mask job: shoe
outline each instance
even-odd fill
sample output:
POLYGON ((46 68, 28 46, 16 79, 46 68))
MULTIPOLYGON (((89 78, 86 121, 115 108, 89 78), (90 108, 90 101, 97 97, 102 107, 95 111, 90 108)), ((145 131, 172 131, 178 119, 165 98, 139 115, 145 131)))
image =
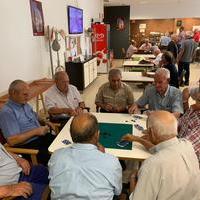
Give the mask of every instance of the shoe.
POLYGON ((183 82, 182 81, 179 85, 180 87, 184 87, 185 86, 183 82))

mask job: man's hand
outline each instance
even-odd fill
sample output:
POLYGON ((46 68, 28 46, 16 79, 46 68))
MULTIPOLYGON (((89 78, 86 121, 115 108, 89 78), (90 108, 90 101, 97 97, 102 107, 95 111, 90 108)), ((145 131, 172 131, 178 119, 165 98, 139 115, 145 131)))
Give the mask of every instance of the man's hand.
POLYGON ((134 114, 139 113, 139 109, 137 104, 133 104, 128 110, 128 111, 130 114, 134 113, 136 113, 134 114))
POLYGON ((140 138, 140 137, 132 135, 133 134, 128 134, 124 135, 121 139, 122 140, 129 141, 130 142, 139 140, 137 139, 140 138))
POLYGON ((103 153, 105 153, 105 149, 104 146, 99 143, 97 143, 97 146, 98 150, 102 152, 103 153))
POLYGON ((45 125, 47 126, 42 126, 38 128, 38 136, 44 136, 45 135, 50 131, 49 126, 45 125))
POLYGON ((107 110, 105 111, 113 112, 113 106, 111 104, 107 103, 108 104, 104 104, 103 109, 107 110))
POLYGON ((32 193, 33 192, 31 184, 27 182, 19 182, 21 183, 10 185, 9 188, 9 193, 8 193, 9 195, 7 196, 12 197, 23 196, 24 198, 28 198, 32 193))
POLYGON ((30 173, 31 167, 28 161, 22 158, 18 157, 16 157, 17 164, 21 167, 23 172, 25 175, 29 175, 30 173))
POLYGON ((78 115, 82 113, 83 113, 83 109, 79 107, 78 106, 75 110, 77 114, 78 115))
POLYGON ((71 108, 65 108, 64 111, 64 113, 69 115, 72 116, 76 116, 77 114, 76 110, 75 110, 71 108))

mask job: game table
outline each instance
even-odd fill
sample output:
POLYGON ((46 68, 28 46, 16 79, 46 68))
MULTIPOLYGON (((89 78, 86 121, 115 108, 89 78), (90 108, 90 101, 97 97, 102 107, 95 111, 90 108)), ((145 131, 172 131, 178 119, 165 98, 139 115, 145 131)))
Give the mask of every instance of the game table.
MULTIPOLYGON (((127 146, 123 148, 119 147, 117 143, 121 138, 124 134, 132 132, 133 135, 141 136, 142 134, 138 127, 138 125, 140 129, 141 127, 146 128, 146 121, 147 117, 145 115, 133 115, 128 114, 108 113, 91 113, 96 116, 99 123, 100 135, 100 142, 105 148, 106 153, 109 153, 119 158, 124 159, 128 159, 143 160, 147 158, 152 155, 144 148, 144 146, 136 142, 131 143, 127 146), (138 116, 141 118, 138 120, 138 116)), ((66 144, 62 141, 68 140, 72 142, 70 134, 70 126, 73 116, 67 123, 49 147, 49 152, 52 153, 58 149, 67 147, 72 144, 66 144)))

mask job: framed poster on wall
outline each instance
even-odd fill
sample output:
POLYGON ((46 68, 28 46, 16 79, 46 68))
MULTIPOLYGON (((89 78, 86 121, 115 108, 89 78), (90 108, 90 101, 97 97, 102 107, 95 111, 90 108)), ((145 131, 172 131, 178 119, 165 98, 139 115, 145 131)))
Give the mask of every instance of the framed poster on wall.
POLYGON ((36 36, 43 36, 44 34, 44 21, 42 7, 42 3, 38 1, 34 0, 30 0, 30 4, 31 14, 32 21, 33 35, 36 36))

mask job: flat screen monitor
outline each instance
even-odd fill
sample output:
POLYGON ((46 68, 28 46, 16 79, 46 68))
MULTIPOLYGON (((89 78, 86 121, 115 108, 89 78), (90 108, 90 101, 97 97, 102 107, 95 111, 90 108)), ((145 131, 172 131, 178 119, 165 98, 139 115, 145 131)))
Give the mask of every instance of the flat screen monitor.
POLYGON ((83 11, 82 9, 71 6, 69 6, 67 7, 68 13, 68 26, 69 34, 79 34, 83 33, 83 11))

